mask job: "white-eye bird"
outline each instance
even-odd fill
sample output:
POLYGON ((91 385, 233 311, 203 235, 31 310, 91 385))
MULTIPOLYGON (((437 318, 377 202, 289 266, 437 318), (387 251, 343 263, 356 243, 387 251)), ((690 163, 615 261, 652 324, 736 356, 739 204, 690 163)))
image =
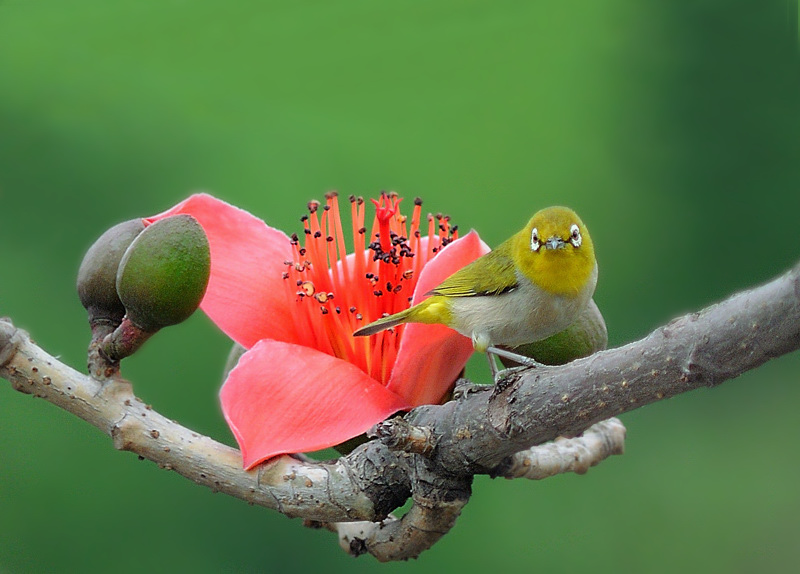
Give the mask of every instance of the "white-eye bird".
MULTIPOLYGON (((403 323, 443 324, 471 338, 475 350, 512 359, 523 364, 536 364, 530 359, 497 347, 513 347, 544 339, 569 327, 585 308, 594 293, 597 277, 597 266, 593 243, 584 224, 574 211, 565 207, 549 207, 536 213, 524 228, 495 249, 462 268, 428 293, 428 298, 404 311, 379 319, 354 332, 354 336, 367 336, 403 323)), ((491 371, 496 374, 495 362, 490 358, 491 371)))

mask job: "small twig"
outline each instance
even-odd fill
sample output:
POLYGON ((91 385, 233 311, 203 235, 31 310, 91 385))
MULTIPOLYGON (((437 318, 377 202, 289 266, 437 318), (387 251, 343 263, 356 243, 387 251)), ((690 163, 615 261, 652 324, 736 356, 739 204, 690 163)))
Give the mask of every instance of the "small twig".
POLYGON ((84 375, 61 363, 34 344, 25 332, 17 329, 7 320, 0 320, 0 375, 8 379, 16 390, 43 398, 85 420, 111 437, 115 448, 129 451, 157 463, 161 468, 174 471, 197 483, 252 503, 277 510, 288 516, 302 516, 324 521, 373 520, 381 514, 354 480, 343 460, 328 464, 301 462, 289 456, 280 457, 249 472, 242 469, 242 459, 239 451, 194 432, 163 416, 134 396, 130 383, 119 378, 102 381, 84 375))
POLYGON ((589 468, 598 464, 610 456, 623 454, 626 430, 622 423, 615 417, 593 425, 579 437, 569 439, 560 437, 554 441, 519 452, 510 457, 493 472, 493 476, 500 476, 508 479, 519 478, 539 480, 560 474, 568 473, 585 474, 589 468))
POLYGON ((412 426, 404 418, 395 417, 377 424, 368 433, 369 438, 380 438, 390 449, 428 456, 435 450, 436 443, 435 438, 430 428, 412 426))
POLYGON ((393 517, 379 523, 336 523, 341 547, 354 556, 369 553, 382 562, 405 560, 418 557, 422 552, 428 549, 451 530, 466 503, 467 499, 457 499, 450 501, 437 500, 429 506, 417 500, 400 520, 393 517))

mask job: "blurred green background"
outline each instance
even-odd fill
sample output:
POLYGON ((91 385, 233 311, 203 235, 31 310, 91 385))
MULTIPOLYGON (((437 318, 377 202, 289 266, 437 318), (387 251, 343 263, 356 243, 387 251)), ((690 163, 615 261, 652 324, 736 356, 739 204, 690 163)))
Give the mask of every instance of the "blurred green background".
MULTIPOLYGON (((332 189, 370 196, 384 189, 424 198, 428 209, 449 212, 462 229, 477 228, 491 246, 501 242, 539 208, 557 202, 575 207, 593 231, 601 269, 596 299, 607 319, 612 346, 637 339, 671 318, 773 277, 800 259, 800 83, 796 3, 788 0, 556 1, 327 2, 4 0, 0 13, 0 309, 63 361, 82 369, 89 332, 73 286, 83 251, 102 231, 120 220, 157 213, 198 189, 209 190, 289 232, 297 230, 306 201, 332 189)), ((627 414, 628 450, 588 473, 535 482, 476 479, 473 497, 453 531, 416 562, 381 566, 382 571, 432 572, 474 570, 564 572, 785 572, 800 562, 800 459, 798 455, 800 355, 794 353, 716 389, 699 391, 627 414)), ((348 558, 330 533, 304 529, 299 521, 210 492, 128 453, 115 452, 108 437, 41 400, 18 394, 0 380, 0 572, 185 571, 201 572, 377 571, 372 557, 348 558)), ((188 322, 158 335, 123 367, 140 397, 168 416, 230 444, 232 440, 217 407, 216 393, 229 342, 199 313, 188 322)))

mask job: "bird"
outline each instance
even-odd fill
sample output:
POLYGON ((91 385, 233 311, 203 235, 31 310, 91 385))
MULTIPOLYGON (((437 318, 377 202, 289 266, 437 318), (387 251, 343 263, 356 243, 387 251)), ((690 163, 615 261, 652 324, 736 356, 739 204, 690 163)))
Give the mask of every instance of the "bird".
POLYGON ((470 338, 475 350, 488 355, 493 376, 497 378, 498 372, 492 356, 505 357, 527 366, 541 366, 532 359, 499 347, 513 347, 545 339, 565 329, 575 322, 592 298, 596 286, 598 269, 593 242, 584 223, 572 209, 554 205, 536 212, 522 229, 497 247, 454 273, 426 294, 427 298, 403 311, 383 317, 355 331, 353 336, 368 336, 404 323, 443 324, 470 338))

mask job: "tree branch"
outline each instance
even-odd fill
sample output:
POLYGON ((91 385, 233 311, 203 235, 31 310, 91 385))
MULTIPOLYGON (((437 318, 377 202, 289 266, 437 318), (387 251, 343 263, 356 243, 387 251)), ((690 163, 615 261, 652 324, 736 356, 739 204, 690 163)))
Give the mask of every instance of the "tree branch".
POLYGON ((282 456, 247 472, 242 469, 239 451, 198 434, 162 416, 134 396, 131 385, 111 369, 106 379, 88 377, 66 366, 34 344, 25 333, 6 320, 0 320, 0 373, 18 391, 37 395, 78 416, 112 437, 115 448, 131 451, 210 488, 338 532, 343 547, 354 556, 368 551, 382 561, 415 557, 449 531, 470 495, 472 476, 483 473, 494 476, 540 478, 563 472, 582 472, 605 457, 622 451, 624 430, 617 420, 598 424, 578 438, 543 444, 560 436, 575 437, 594 424, 620 413, 697 388, 718 385, 773 358, 800 348, 800 264, 786 274, 761 287, 734 296, 700 312, 680 317, 639 341, 561 366, 512 371, 494 387, 480 387, 461 381, 455 400, 442 405, 419 407, 403 418, 379 425, 375 439, 336 461, 323 463, 301 457, 282 456), (413 507, 400 520, 388 514, 412 497, 413 507))
POLYGON ((111 437, 115 448, 130 451, 155 462, 162 468, 174 471, 197 483, 252 503, 277 510, 290 517, 300 516, 323 521, 341 521, 374 519, 378 513, 348 468, 341 462, 326 464, 307 464, 287 455, 249 472, 243 470, 239 451, 194 432, 163 416, 134 396, 130 383, 118 377, 103 381, 86 376, 63 364, 33 343, 25 332, 15 328, 8 320, 0 320, 0 375, 9 380, 16 390, 42 398, 85 420, 111 437))
POLYGON ((521 478, 540 480, 569 472, 583 474, 610 456, 623 454, 626 429, 618 419, 612 418, 593 425, 579 437, 571 439, 560 437, 551 442, 516 453, 494 470, 495 476, 501 476, 508 479, 521 478))
POLYGON ((405 418, 409 424, 430 430, 437 443, 433 458, 447 472, 489 474, 508 457, 524 449, 564 436, 575 436, 596 422, 701 387, 712 387, 757 367, 769 360, 800 348, 800 267, 799 263, 787 273, 760 287, 743 292, 699 312, 687 314, 654 331, 643 339, 619 348, 603 351, 563 366, 516 370, 492 388, 491 392, 470 392, 461 400, 449 402, 441 406, 422 406, 413 411, 405 418))

